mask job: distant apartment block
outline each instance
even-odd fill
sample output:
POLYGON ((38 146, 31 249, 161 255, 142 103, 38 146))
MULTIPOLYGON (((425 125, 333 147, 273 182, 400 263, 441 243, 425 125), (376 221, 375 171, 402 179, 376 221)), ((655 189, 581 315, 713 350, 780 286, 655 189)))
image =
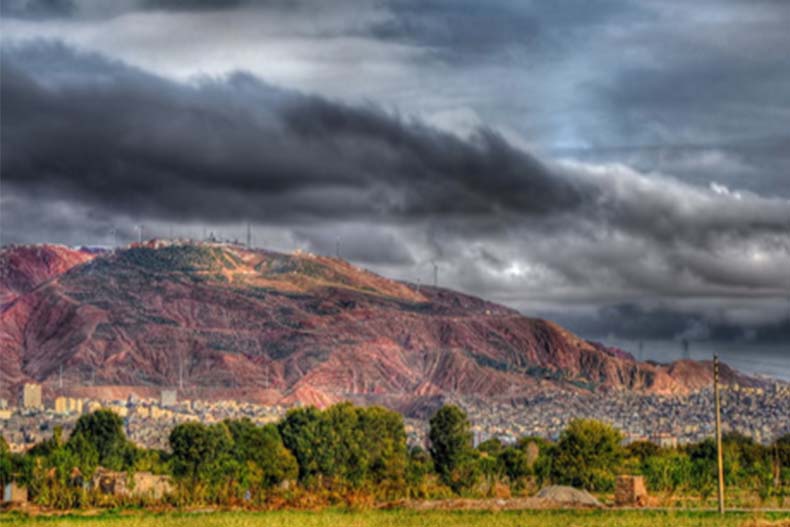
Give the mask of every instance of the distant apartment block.
POLYGON ((55 399, 55 412, 59 414, 81 414, 83 410, 83 400, 78 398, 66 397, 62 396, 55 399))
POLYGON ((22 404, 24 408, 43 408, 42 399, 42 389, 40 384, 34 383, 25 383, 23 387, 23 399, 22 404))
POLYGON ((161 400, 160 404, 162 407, 175 406, 177 403, 177 391, 173 389, 166 390, 161 390, 161 400))

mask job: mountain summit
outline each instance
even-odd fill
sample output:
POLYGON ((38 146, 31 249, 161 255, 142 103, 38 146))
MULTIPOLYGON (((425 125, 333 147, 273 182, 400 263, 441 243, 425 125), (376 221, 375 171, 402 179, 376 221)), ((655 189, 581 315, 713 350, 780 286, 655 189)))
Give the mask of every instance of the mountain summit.
MULTIPOLYGON (((423 396, 459 395, 495 399, 511 399, 548 390, 625 390, 649 393, 686 393, 711 384, 711 367, 687 360, 667 365, 639 362, 627 353, 585 340, 549 321, 527 317, 509 308, 446 289, 414 285, 385 278, 338 259, 301 252, 289 254, 219 243, 156 240, 111 251, 93 252, 56 246, 9 246, 0 252, 5 269, 0 279, 0 364, 1 396, 7 397, 24 382, 37 381, 54 390, 62 372, 64 391, 84 395, 155 394, 160 387, 181 386, 187 397, 244 399, 270 403, 328 404, 345 399, 404 404, 423 396)), ((724 367, 723 379, 751 385, 758 382, 724 367)))

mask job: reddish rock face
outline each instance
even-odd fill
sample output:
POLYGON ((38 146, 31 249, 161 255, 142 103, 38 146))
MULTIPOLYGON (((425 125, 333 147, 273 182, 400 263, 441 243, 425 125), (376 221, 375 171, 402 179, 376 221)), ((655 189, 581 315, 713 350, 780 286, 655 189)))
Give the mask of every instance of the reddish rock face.
POLYGON ((392 281, 336 259, 301 253, 284 254, 219 244, 154 242, 96 256, 68 253, 71 264, 54 262, 49 248, 28 248, 25 258, 46 260, 15 265, 32 278, 7 280, 4 287, 15 295, 5 306, 0 319, 0 375, 5 389, 33 380, 54 385, 63 364, 64 385, 76 393, 139 387, 141 394, 159 386, 175 386, 182 375, 187 397, 244 399, 270 403, 295 401, 322 406, 347 398, 398 402, 406 406, 414 398, 455 394, 508 399, 550 389, 587 390, 630 390, 663 393, 681 393, 710 384, 710 367, 696 363, 665 366, 636 362, 631 355, 583 340, 552 322, 525 317, 510 309, 452 291, 392 281))
POLYGON ((17 297, 30 291, 39 285, 60 275, 75 266, 91 260, 95 255, 85 250, 77 250, 58 245, 38 245, 34 246, 11 246, 0 250, 0 310, 17 297))

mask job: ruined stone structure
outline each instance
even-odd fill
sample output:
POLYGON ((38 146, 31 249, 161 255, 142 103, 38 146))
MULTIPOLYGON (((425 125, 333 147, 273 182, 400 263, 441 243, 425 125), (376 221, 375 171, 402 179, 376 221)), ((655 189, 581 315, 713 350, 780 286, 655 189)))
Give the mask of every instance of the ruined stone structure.
POLYGON ((647 505, 648 494, 645 485, 643 476, 638 476, 622 475, 617 477, 615 489, 615 504, 618 506, 635 506, 642 507, 647 505))

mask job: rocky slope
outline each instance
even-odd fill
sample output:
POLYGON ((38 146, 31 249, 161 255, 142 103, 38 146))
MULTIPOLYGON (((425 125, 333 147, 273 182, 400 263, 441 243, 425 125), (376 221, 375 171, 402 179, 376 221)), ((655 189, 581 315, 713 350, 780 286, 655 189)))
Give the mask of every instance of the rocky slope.
POLYGON ((39 245, 37 246, 11 246, 0 251, 0 310, 17 297, 30 291, 39 285, 62 274, 70 268, 90 260, 94 257, 94 253, 84 250, 77 250, 58 245, 39 245))
MULTIPOLYGON (((58 252, 65 263, 52 263, 49 246, 17 252, 19 248, 3 248, 2 261, 16 261, 15 268, 47 271, 26 273, 30 280, 7 280, 8 300, 0 317, 0 378, 6 398, 24 381, 35 380, 54 387, 62 364, 65 385, 74 393, 95 393, 100 390, 151 392, 155 387, 177 385, 181 377, 187 396, 325 405, 346 398, 408 405, 420 396, 467 395, 488 398, 512 398, 542 390, 629 390, 659 393, 683 393, 711 384, 710 367, 700 363, 651 364, 638 362, 626 353, 583 340, 550 321, 528 318, 508 308, 452 291, 392 281, 336 259, 301 253, 285 254, 221 244, 155 241, 96 256, 58 252)), ((745 384, 758 382, 724 368, 723 377, 745 384)))

